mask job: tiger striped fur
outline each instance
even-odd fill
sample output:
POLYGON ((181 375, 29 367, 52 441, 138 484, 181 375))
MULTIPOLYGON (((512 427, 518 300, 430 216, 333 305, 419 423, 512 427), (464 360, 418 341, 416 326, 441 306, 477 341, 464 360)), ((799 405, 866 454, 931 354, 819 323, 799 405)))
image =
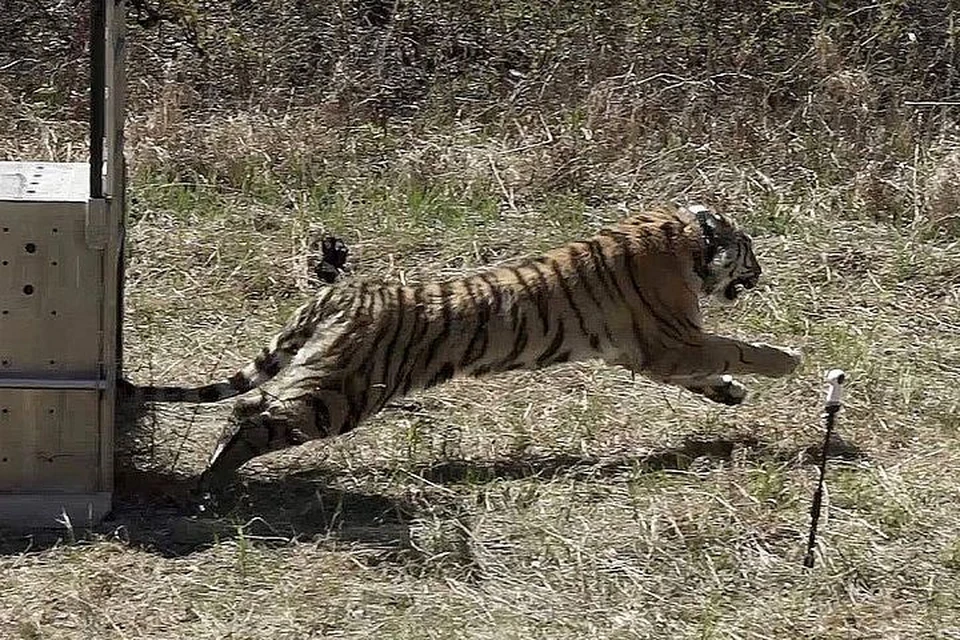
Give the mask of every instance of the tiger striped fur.
POLYGON ((747 343, 703 331, 698 297, 712 296, 729 303, 756 284, 761 274, 750 237, 725 216, 700 206, 669 206, 636 215, 602 230, 594 237, 571 243, 536 257, 455 280, 415 286, 360 284, 331 287, 297 310, 282 331, 250 364, 225 381, 194 389, 153 387, 139 388, 145 399, 211 402, 249 391, 269 381, 261 392, 238 402, 203 479, 220 480, 253 457, 316 439, 346 433, 394 399, 458 376, 481 376, 518 369, 537 369, 568 361, 598 358, 664 383, 679 385, 718 403, 739 404, 747 390, 732 374, 788 375, 800 363, 799 353, 767 345, 747 343))

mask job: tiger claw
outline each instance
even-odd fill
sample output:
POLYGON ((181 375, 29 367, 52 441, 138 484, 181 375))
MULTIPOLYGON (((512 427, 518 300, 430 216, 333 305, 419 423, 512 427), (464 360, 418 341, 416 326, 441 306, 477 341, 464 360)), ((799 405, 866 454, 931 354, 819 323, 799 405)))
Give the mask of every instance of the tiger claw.
POLYGON ((720 377, 719 383, 703 387, 697 390, 702 392, 705 397, 715 402, 730 406, 740 405, 745 399, 747 395, 747 388, 743 384, 736 380, 730 374, 726 374, 720 377))
POLYGON ((741 383, 736 380, 730 375, 723 375, 721 378, 721 383, 717 389, 721 402, 728 405, 737 405, 742 403, 745 399, 747 395, 747 388, 741 383))

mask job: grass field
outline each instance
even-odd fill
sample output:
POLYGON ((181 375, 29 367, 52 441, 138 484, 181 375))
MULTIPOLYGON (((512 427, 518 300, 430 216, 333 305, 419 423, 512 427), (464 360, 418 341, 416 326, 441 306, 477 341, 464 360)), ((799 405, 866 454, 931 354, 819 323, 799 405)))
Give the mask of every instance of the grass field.
MULTIPOLYGON (((121 426, 115 513, 100 526, 77 523, 51 533, 0 532, 0 636, 7 638, 960 638, 960 143, 956 106, 905 103, 955 98, 953 12, 930 2, 857 4, 827 17, 802 6, 745 1, 734 8, 679 1, 658 9, 630 2, 544 3, 362 2, 312 10, 275 0, 259 6, 169 2, 159 28, 131 24, 130 205, 125 336, 127 376, 138 382, 201 382, 230 372, 257 351, 310 289, 303 281, 305 240, 317 229, 338 234, 350 245, 353 277, 412 282, 462 273, 574 239, 633 210, 670 198, 702 200, 729 211, 752 232, 764 272, 763 284, 731 308, 707 307, 708 325, 714 330, 803 349, 806 362, 786 380, 753 380, 746 405, 726 409, 595 362, 445 384, 381 414, 348 436, 265 457, 248 464, 223 516, 186 516, 181 503, 215 442, 230 407, 158 406, 121 426), (851 377, 831 456, 816 568, 802 566, 822 430, 823 372, 841 366, 851 377), (309 28, 327 39, 310 49, 309 28)), ((84 53, 64 35, 63 49, 17 72, 0 61, 0 159, 84 159, 83 96, 56 55, 84 53)), ((72 24, 51 1, 35 24, 68 35, 72 24)))

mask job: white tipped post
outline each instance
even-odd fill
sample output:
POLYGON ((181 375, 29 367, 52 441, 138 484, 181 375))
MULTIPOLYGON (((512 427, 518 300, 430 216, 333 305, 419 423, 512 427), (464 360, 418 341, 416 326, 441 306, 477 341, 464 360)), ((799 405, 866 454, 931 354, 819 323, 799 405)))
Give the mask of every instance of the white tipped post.
POLYGON ((829 445, 833 429, 835 417, 842 405, 842 387, 846 380, 846 373, 838 368, 828 371, 825 377, 828 386, 823 416, 825 420, 826 427, 819 468, 819 476, 818 485, 814 495, 811 507, 811 521, 806 554, 804 558, 804 565, 808 568, 812 568, 814 564, 814 554, 816 546, 816 533, 821 511, 827 459, 829 445))
POLYGON ((829 386, 827 390, 826 403, 826 407, 835 406, 839 406, 842 402, 842 386, 846 380, 846 375, 844 371, 840 369, 833 369, 827 372, 825 378, 829 386))

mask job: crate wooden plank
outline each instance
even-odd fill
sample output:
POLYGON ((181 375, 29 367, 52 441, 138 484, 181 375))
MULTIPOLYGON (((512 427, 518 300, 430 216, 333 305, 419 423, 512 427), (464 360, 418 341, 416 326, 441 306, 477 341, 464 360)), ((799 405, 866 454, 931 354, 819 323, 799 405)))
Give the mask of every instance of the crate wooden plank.
POLYGON ((104 439, 101 418, 101 391, 91 390, 0 389, 0 492, 96 492, 109 488, 109 480, 104 478, 101 470, 104 439))
POLYGON ((107 382, 106 387, 100 392, 100 458, 98 468, 101 475, 100 488, 112 488, 114 457, 114 430, 116 406, 116 381, 122 372, 120 363, 122 326, 122 282, 123 238, 122 231, 124 208, 122 199, 108 202, 107 227, 112 230, 108 235, 102 276, 103 286, 100 347, 101 353, 101 378, 107 382))

